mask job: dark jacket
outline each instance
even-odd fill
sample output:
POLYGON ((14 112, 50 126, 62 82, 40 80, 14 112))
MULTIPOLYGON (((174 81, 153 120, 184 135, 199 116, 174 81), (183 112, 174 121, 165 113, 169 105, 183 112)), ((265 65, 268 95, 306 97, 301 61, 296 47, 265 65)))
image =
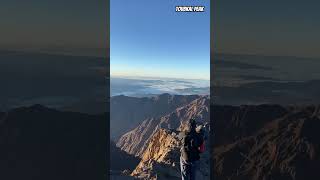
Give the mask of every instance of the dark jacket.
POLYGON ((202 136, 194 130, 191 131, 187 132, 186 132, 182 140, 181 155, 182 158, 187 162, 192 162, 196 161, 200 159, 200 153, 199 148, 203 142, 204 140, 202 136))

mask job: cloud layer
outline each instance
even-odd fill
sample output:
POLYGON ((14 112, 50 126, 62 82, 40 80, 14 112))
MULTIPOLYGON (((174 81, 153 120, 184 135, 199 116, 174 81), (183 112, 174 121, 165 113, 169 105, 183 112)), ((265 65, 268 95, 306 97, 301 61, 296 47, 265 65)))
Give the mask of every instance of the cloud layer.
POLYGON ((152 95, 165 93, 176 94, 181 94, 185 95, 190 94, 198 94, 207 95, 210 91, 209 87, 211 82, 206 80, 202 80, 168 79, 160 79, 162 78, 156 79, 157 78, 149 79, 135 79, 125 78, 111 77, 111 96, 119 95, 138 96, 148 96, 152 95))

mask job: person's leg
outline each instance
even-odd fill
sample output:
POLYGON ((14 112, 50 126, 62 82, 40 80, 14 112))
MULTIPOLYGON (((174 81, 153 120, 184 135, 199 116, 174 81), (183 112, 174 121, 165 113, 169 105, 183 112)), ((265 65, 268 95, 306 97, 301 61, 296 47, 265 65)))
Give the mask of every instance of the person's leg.
POLYGON ((192 162, 190 166, 190 180, 196 180, 197 165, 197 161, 193 162, 192 162))
POLYGON ((182 180, 190 180, 190 167, 189 167, 190 165, 185 162, 182 158, 181 156, 180 159, 180 164, 181 174, 182 180))

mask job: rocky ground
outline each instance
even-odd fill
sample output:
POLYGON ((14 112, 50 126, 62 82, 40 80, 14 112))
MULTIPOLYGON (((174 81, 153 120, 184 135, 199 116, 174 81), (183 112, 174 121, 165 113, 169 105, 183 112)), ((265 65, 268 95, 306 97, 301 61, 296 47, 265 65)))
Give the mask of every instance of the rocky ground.
MULTIPOLYGON (((142 159, 139 164, 136 168, 131 174, 133 176, 144 179, 170 179, 175 180, 181 179, 180 170, 180 165, 179 161, 180 153, 181 142, 179 139, 178 134, 169 130, 161 129, 151 138, 149 145, 142 156, 142 159)), ((197 179, 209 179, 210 174, 209 171, 209 152, 207 152, 203 154, 202 153, 198 168, 197 179)))

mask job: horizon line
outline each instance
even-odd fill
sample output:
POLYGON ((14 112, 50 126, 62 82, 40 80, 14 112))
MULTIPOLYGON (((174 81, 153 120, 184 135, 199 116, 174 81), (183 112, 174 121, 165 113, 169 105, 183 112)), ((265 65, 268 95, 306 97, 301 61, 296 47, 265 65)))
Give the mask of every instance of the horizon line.
POLYGON ((253 53, 255 52, 246 53, 238 52, 221 51, 217 51, 216 49, 214 53, 212 49, 211 53, 212 53, 214 57, 214 55, 219 55, 223 54, 228 55, 242 55, 253 56, 270 57, 286 57, 295 58, 306 59, 315 60, 320 59, 320 57, 318 56, 308 56, 292 55, 275 54, 253 53))
POLYGON ((187 80, 199 80, 210 81, 210 77, 209 79, 193 78, 188 78, 172 77, 162 77, 158 76, 160 77, 148 76, 140 76, 134 75, 136 76, 120 75, 111 75, 110 73, 110 78, 114 77, 117 78, 121 78, 136 79, 142 78, 147 79, 172 79, 187 80))

